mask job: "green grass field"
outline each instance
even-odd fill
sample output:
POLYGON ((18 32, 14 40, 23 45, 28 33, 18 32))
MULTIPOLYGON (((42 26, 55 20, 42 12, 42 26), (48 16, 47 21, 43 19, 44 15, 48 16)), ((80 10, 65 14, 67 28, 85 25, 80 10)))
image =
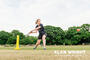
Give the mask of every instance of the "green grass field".
POLYGON ((33 50, 33 46, 20 46, 21 48, 21 50, 14 50, 15 47, 10 47, 0 46, 0 60, 89 60, 90 59, 89 55, 90 57, 90 46, 88 45, 79 45, 75 46, 47 46, 47 50, 43 50, 43 47, 41 46, 38 47, 37 50, 33 50), (56 54, 53 52, 58 51, 65 51, 63 50, 68 51, 76 50, 74 51, 80 50, 78 51, 85 50, 86 51, 85 54, 69 54, 71 55, 67 54, 56 54))
MULTIPOLYGON (((90 50, 90 45, 72 45, 68 46, 70 45, 66 46, 60 45, 58 46, 47 46, 47 50, 90 50)), ((12 47, 8 46, 0 46, 0 50, 14 50, 15 46, 12 47)), ((35 46, 20 46, 21 50, 33 50, 33 47, 35 46)), ((43 50, 43 48, 44 47, 40 46, 35 50, 43 50)))

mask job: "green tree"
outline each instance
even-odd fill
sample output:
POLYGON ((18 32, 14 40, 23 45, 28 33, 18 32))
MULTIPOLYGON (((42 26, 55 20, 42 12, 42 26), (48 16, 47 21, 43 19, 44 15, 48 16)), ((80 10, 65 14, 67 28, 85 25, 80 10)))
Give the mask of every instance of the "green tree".
POLYGON ((84 34, 83 29, 80 28, 82 27, 74 27, 76 26, 72 27, 68 28, 68 29, 65 35, 65 40, 66 38, 68 42, 64 43, 68 45, 69 43, 69 45, 73 45, 78 44, 81 40, 81 36, 83 32, 84 34), (80 29, 80 31, 77 31, 77 29, 80 29))
POLYGON ((64 31, 59 27, 49 26, 45 26, 45 31, 47 34, 47 44, 52 45, 56 44, 57 45, 63 44, 63 40, 65 37, 64 38, 65 34, 64 31))
POLYGON ((25 35, 19 31, 18 30, 14 30, 10 33, 11 35, 8 39, 7 44, 16 44, 17 35, 21 36, 20 37, 20 41, 21 40, 25 38, 25 35))
POLYGON ((90 45, 90 24, 83 24, 81 27, 84 31, 83 35, 82 33, 82 38, 80 42, 81 43, 87 43, 85 44, 89 43, 90 45))
POLYGON ((7 41, 10 36, 10 33, 4 31, 0 31, 0 44, 6 44, 7 41))
POLYGON ((25 45, 31 44, 35 44, 37 40, 37 38, 32 36, 28 36, 24 38, 25 39, 20 40, 20 44, 25 45))
MULTIPOLYGON (((90 33, 88 29, 87 30, 87 25, 89 28, 89 25, 85 24, 80 27, 77 27, 73 26, 75 27, 70 27, 67 31, 65 36, 69 43, 70 41, 72 45, 80 44, 85 43, 90 43, 90 33), (80 29, 80 31, 77 31, 77 29, 80 29)), ((67 44, 67 43, 66 42, 66 44, 67 44)))
POLYGON ((84 24, 80 27, 82 28, 86 31, 90 32, 90 24, 84 24))
POLYGON ((20 36, 20 40, 21 39, 25 38, 25 35, 21 32, 18 30, 14 30, 11 32, 12 36, 16 36, 15 37, 18 35, 20 36))
POLYGON ((12 36, 11 35, 8 39, 7 44, 16 44, 16 38, 18 37, 12 36))

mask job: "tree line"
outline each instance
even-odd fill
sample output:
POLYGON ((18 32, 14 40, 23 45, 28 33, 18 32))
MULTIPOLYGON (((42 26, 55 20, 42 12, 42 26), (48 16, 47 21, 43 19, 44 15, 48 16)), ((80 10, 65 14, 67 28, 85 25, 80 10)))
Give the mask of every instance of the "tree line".
MULTIPOLYGON (((46 37, 47 43, 47 45, 64 45, 62 44, 67 45, 75 45, 86 44, 90 44, 90 24, 84 24, 80 26, 77 26, 69 27, 68 30, 64 30, 59 27, 52 26, 48 25, 43 27, 45 27, 45 31, 47 34, 47 39, 46 37), (77 29, 80 29, 80 31, 77 31, 77 29)), ((0 31, 0 45, 11 44, 16 44, 16 39, 17 35, 20 35, 20 44, 23 45, 35 44, 37 40, 37 37, 33 36, 26 36, 21 32, 18 30, 13 30, 12 32, 0 31)))

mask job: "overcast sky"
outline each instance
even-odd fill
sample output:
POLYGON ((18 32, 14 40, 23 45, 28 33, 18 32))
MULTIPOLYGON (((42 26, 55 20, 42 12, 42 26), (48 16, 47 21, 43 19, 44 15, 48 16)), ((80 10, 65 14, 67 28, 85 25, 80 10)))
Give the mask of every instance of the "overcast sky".
POLYGON ((40 18, 41 19, 43 24, 45 25, 49 25, 58 26, 65 30, 66 29, 71 26, 79 26, 86 23, 90 24, 90 0, 0 0, 0 30, 4 30, 9 32, 13 30, 14 29, 20 30, 22 32, 26 34, 27 33, 29 33, 27 32, 35 27, 35 24, 34 24, 37 18, 40 18))

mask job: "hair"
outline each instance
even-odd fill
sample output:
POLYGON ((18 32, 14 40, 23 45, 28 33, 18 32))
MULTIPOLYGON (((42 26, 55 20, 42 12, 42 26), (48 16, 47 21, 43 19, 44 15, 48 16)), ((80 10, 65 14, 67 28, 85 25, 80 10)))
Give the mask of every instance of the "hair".
POLYGON ((35 23, 36 25, 37 23, 40 19, 37 19, 35 23))

